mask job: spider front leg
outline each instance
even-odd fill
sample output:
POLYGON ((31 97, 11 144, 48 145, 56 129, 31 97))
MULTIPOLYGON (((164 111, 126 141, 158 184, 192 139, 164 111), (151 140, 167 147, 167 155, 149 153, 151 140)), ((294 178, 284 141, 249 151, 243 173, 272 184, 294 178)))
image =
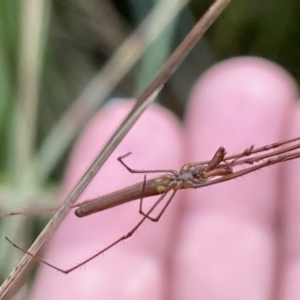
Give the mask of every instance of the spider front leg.
POLYGON ((176 174, 176 170, 170 169, 163 169, 145 170, 137 170, 130 167, 125 163, 123 159, 128 156, 132 154, 133 153, 129 152, 128 153, 122 156, 117 158, 118 161, 131 173, 169 173, 176 174))

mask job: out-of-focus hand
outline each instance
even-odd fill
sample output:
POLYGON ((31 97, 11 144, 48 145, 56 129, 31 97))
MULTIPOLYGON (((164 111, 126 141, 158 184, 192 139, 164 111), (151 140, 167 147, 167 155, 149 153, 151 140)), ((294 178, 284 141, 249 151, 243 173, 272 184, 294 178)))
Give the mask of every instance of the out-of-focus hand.
MULTIPOLYGON (((74 272, 65 275, 42 265, 30 299, 86 299, 180 299, 224 300, 247 299, 300 299, 300 191, 300 160, 290 162, 267 168, 235 180, 196 190, 180 190, 158 224, 147 220, 133 236, 74 272)), ((185 163, 210 159, 220 146, 224 146, 229 154, 240 152, 252 145, 260 146, 300 135, 300 108, 295 102, 297 91, 292 78, 280 67, 259 58, 238 58, 223 62, 208 70, 195 86, 186 112, 185 123, 181 124, 171 113, 157 105, 153 105, 144 114, 82 195, 81 200, 93 198, 143 180, 143 175, 130 174, 115 158, 130 151, 134 153, 125 160, 131 167, 137 169, 178 169, 185 163)), ((85 218, 77 218, 70 213, 52 239, 45 257, 47 261, 66 269, 92 255, 131 229, 141 217, 138 213, 139 201, 132 202, 85 218)), ((74 150, 65 178, 62 199, 71 190, 134 103, 127 101, 120 101, 107 106, 94 117, 81 136, 74 150)), ((151 199, 145 199, 144 203, 151 203, 151 199)))

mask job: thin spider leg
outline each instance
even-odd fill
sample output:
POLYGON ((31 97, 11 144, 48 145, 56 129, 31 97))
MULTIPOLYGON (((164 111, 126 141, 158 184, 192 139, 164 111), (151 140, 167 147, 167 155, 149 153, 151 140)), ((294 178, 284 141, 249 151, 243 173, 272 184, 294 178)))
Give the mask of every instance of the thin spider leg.
MULTIPOLYGON (((231 160, 230 164, 233 165, 234 165, 235 162, 240 160, 240 159, 244 157, 248 157, 253 154, 254 145, 250 146, 250 147, 245 149, 242 153, 232 160, 231 160)), ((226 157, 224 160, 225 163, 228 163, 228 159, 226 157)))
MULTIPOLYGON (((152 221, 155 222, 159 221, 159 220, 167 208, 170 203, 174 197, 177 191, 178 190, 173 190, 172 194, 171 195, 164 206, 160 212, 155 218, 151 217, 148 214, 148 218, 152 221)), ((145 215, 143 216, 147 216, 143 213, 141 213, 145 215)), ((166 195, 165 193, 164 197, 166 195)), ((164 198, 163 196, 162 199, 164 198)))
MULTIPOLYGON (((144 175, 143 187, 142 191, 142 195, 140 199, 139 209, 139 213, 144 216, 148 218, 148 219, 152 221, 152 218, 148 215, 144 213, 142 208, 143 204, 143 201, 144 197, 143 197, 145 189, 146 183, 146 175, 144 175)), ((166 193, 163 194, 166 195, 166 193)), ((160 197, 162 197, 161 195, 160 197)))
POLYGON ((243 159, 233 160, 232 162, 228 162, 228 163, 230 166, 234 166, 244 164, 252 164, 259 161, 267 158, 271 158, 277 155, 279 156, 280 155, 289 152, 293 151, 300 148, 300 144, 297 144, 295 145, 281 149, 254 157, 250 157, 243 159))
MULTIPOLYGON (((146 183, 146 176, 145 174, 143 184, 142 195, 140 199, 139 212, 142 215, 146 217, 150 220, 153 221, 153 218, 151 216, 144 213, 142 208, 143 204, 144 197, 143 197, 145 189, 146 183)), ((168 193, 166 192, 162 194, 165 196, 168 193)), ((165 197, 159 196, 163 199, 165 197)))
MULTIPOLYGON (((143 184, 142 195, 140 199, 139 212, 142 215, 150 220, 154 222, 157 222, 158 220, 156 215, 156 217, 152 217, 146 213, 143 212, 143 203, 144 197, 143 197, 146 184, 146 176, 145 174, 143 184)), ((169 191, 170 190, 167 190, 160 196, 162 201, 165 196, 166 196, 169 191)), ((164 211, 166 209, 165 206, 162 210, 164 211)), ((172 194, 171 197, 173 198, 172 194)), ((168 201, 169 203, 169 200, 168 201)))
MULTIPOLYGON (((159 220, 160 218, 168 206, 175 195, 177 191, 178 190, 173 190, 173 191, 171 195, 164 206, 156 217, 152 217, 143 212, 140 204, 140 214, 141 214, 149 219, 154 222, 160 221, 159 220)), ((168 192, 168 191, 163 194, 162 194, 161 198, 162 198, 161 200, 165 197, 168 192)))
MULTIPOLYGON (((151 212, 156 208, 158 204, 162 201, 164 194, 162 194, 162 195, 152 206, 148 211, 146 215, 127 233, 106 247, 99 251, 95 254, 76 265, 68 269, 62 269, 48 262, 41 258, 36 256, 12 242, 8 237, 5 237, 8 242, 21 251, 27 254, 35 259, 40 262, 62 273, 67 274, 79 268, 95 258, 102 254, 122 241, 127 239, 132 236, 148 217, 151 212)), ((168 205, 172 199, 171 197, 168 201, 168 205)), ((161 215, 163 212, 162 210, 161 215)))
POLYGON ((176 170, 172 169, 166 169, 148 170, 139 170, 133 169, 126 164, 123 160, 123 159, 131 154, 131 152, 128 153, 122 156, 117 158, 120 163, 131 173, 168 173, 177 174, 178 172, 176 170))
MULTIPOLYGON (((241 158, 245 156, 247 156, 261 152, 268 151, 272 149, 274 149, 284 145, 292 143, 298 141, 300 141, 300 137, 296 137, 298 138, 295 138, 280 142, 278 142, 260 147, 255 149, 253 145, 242 152, 237 154, 226 156, 223 161, 225 162, 229 160, 232 161, 232 160, 241 158)), ((186 167, 203 165, 207 164, 211 162, 211 160, 205 160, 205 161, 189 163, 185 165, 186 167)), ((299 148, 299 145, 295 145, 294 148, 299 148)))
MULTIPOLYGON (((278 148, 278 147, 295 142, 300 140, 300 137, 296 137, 298 138, 295 138, 280 142, 278 142, 260 147, 258 148, 254 148, 253 144, 250 148, 248 148, 241 153, 225 157, 225 160, 231 160, 236 158, 240 158, 244 156, 247 156, 261 152, 268 151, 272 149, 278 148)), ((296 145, 296 149, 298 146, 300 145, 296 145)))
MULTIPOLYGON (((24 216, 30 215, 45 214, 55 212, 60 208, 58 207, 53 207, 51 208, 30 210, 22 211, 0 212, 0 218, 4 217, 21 215, 24 216)), ((75 208, 81 206, 83 202, 78 203, 74 204, 69 208, 75 208)))
POLYGON ((273 158, 269 158, 269 159, 261 163, 254 166, 243 169, 221 177, 216 179, 208 180, 205 182, 195 185, 195 188, 199 188, 205 186, 207 186, 219 183, 226 181, 242 176, 260 169, 269 166, 285 161, 292 160, 300 157, 300 152, 290 154, 282 155, 273 158))
POLYGON ((10 216, 15 216, 20 215, 25 216, 29 215, 44 214, 54 212, 58 210, 58 207, 54 207, 56 208, 39 209, 35 210, 19 211, 4 212, 0 212, 0 218, 10 216))
POLYGON ((295 159, 300 157, 300 153, 292 153, 292 154, 285 156, 282 160, 282 161, 286 161, 295 159))

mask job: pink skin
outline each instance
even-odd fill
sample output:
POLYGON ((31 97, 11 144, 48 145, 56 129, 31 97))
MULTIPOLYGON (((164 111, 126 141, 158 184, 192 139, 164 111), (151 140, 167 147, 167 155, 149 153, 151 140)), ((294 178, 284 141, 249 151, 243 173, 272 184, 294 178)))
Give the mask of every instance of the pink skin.
MULTIPOLYGON (((291 162, 267 168, 233 181, 197 190, 179 191, 166 213, 157 224, 147 220, 134 236, 69 275, 60 274, 46 266, 41 266, 33 291, 31 299, 205 299, 221 300, 250 299, 298 299, 300 294, 300 190, 299 186, 300 170, 300 159, 291 162)), ((260 146, 299 135, 300 119, 300 107, 294 103, 298 93, 292 78, 281 68, 267 61, 256 58, 239 58, 226 61, 211 68, 196 84, 187 111, 184 129, 171 113, 157 105, 153 105, 141 118, 82 195, 80 200, 96 197, 140 180, 143 176, 128 173, 115 158, 132 150, 132 155, 125 160, 129 165, 136 169, 179 168, 183 163, 210 159, 221 144, 230 153, 237 153, 254 144, 260 146)), ((88 257, 128 231, 141 217, 138 213, 138 200, 89 217, 78 219, 70 212, 49 245, 45 259, 63 268, 67 268, 88 257)), ((78 141, 69 165, 64 183, 62 199, 68 193, 95 157, 133 103, 121 101, 107 106, 93 118, 78 141)))

